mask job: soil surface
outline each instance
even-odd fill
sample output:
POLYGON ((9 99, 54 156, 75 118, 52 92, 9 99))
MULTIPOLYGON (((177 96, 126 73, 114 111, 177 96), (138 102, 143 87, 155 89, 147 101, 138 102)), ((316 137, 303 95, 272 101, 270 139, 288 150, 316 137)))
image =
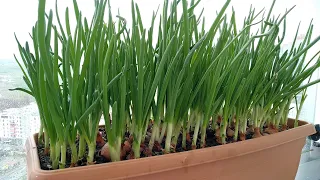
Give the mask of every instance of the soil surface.
MULTIPOLYGON (((40 163, 40 165, 41 169, 46 170, 52 170, 50 155, 45 155, 44 145, 43 144, 39 144, 37 147, 40 163)), ((94 158, 95 164, 107 163, 108 161, 103 156, 99 156, 99 151, 103 148, 97 145, 96 148, 95 156, 94 158)), ((78 166, 83 166, 87 165, 87 161, 86 158, 88 151, 88 146, 86 146, 86 149, 85 154, 83 158, 78 160, 77 165, 78 166)), ((71 150, 69 146, 67 147, 66 162, 66 168, 70 167, 71 163, 71 150)), ((99 132, 101 132, 103 137, 106 142, 107 140, 106 134, 104 128, 99 128, 99 132)), ((77 138, 76 142, 77 150, 79 146, 79 142, 77 138)))
MULTIPOLYGON (((50 159, 50 155, 45 155, 44 150, 44 146, 39 144, 37 148, 38 150, 38 154, 39 156, 41 169, 46 170, 52 170, 50 159)), ((210 147, 222 145, 217 142, 215 134, 215 130, 209 127, 206 132, 206 147, 210 147)), ((145 141, 143 145, 142 143, 140 147, 144 149, 139 156, 142 158, 150 156, 150 152, 147 147, 148 147, 149 141, 151 134, 151 126, 149 126, 145 141)), ((180 133, 177 143, 176 147, 175 152, 171 151, 171 153, 180 152, 191 150, 192 148, 190 142, 186 142, 187 150, 182 149, 182 134, 180 133)), ((111 162, 99 154, 102 147, 97 145, 94 160, 96 164, 106 163, 111 162)), ((164 153, 165 141, 165 136, 160 144, 162 148, 152 148, 152 156, 162 155, 166 153, 164 153)), ((79 160, 78 161, 76 166, 86 166, 87 162, 86 158, 88 150, 88 147, 86 147, 85 157, 79 160)), ((67 151, 66 168, 70 167, 71 157, 71 151, 70 147, 67 147, 67 151)), ((107 142, 107 136, 104 128, 99 128, 99 132, 101 132, 104 140, 107 142)), ((253 131, 247 131, 246 140, 253 138, 253 131)), ((197 141, 197 149, 201 148, 200 147, 200 140, 201 136, 199 133, 197 141)), ((233 137, 227 137, 227 143, 233 143, 233 137)), ((128 152, 123 160, 127 160, 130 159, 130 152, 128 152)), ((193 138, 193 130, 190 133, 191 143, 193 138)), ((129 139, 129 133, 126 133, 124 139, 129 139)), ((77 149, 79 144, 77 139, 76 141, 77 149)), ((263 128, 264 132, 266 127, 263 128)), ((240 141, 240 139, 237 140, 240 141)))

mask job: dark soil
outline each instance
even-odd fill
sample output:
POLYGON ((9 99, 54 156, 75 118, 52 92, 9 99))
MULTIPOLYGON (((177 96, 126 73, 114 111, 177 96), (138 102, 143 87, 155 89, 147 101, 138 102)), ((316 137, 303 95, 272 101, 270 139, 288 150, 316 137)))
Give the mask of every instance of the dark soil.
POLYGON ((50 158, 50 156, 44 154, 44 144, 38 144, 37 146, 38 156, 39 154, 40 165, 41 169, 46 170, 51 170, 52 168, 50 158))
MULTIPOLYGON (((50 157, 49 153, 48 155, 46 155, 44 153, 44 145, 42 144, 38 144, 37 148, 40 161, 40 165, 41 169, 46 170, 50 170, 52 169, 50 157)), ((95 156, 94 158, 95 164, 107 163, 108 161, 103 156, 99 156, 99 152, 102 147, 98 146, 96 146, 95 156)), ((86 146, 86 149, 85 154, 83 158, 78 160, 76 166, 83 166, 87 165, 87 161, 86 157, 88 152, 88 146, 86 146)), ((66 168, 70 167, 71 163, 71 150, 69 146, 67 147, 66 162, 66 168)), ((107 140, 106 134, 104 128, 99 128, 99 132, 101 132, 103 137, 106 142, 107 140)), ((76 142, 77 150, 79 146, 79 142, 77 138, 76 142)))
MULTIPOLYGON (((38 145, 37 150, 38 148, 38 153, 40 161, 41 169, 46 170, 50 170, 52 169, 49 155, 44 155, 44 146, 42 145, 38 145)), ((206 147, 210 147, 217 146, 222 145, 218 143, 215 135, 215 131, 210 127, 209 127, 206 132, 206 147)), ((94 160, 96 165, 97 164, 106 163, 111 162, 99 154, 102 147, 101 147, 97 145, 94 160)), ((162 143, 161 141, 161 146, 162 150, 156 150, 155 147, 152 151, 152 156, 162 155, 164 154, 163 150, 165 146, 165 136, 162 143)), ((180 134, 177 143, 175 152, 181 152, 186 151, 182 147, 182 134, 180 134)), ((141 152, 140 156, 143 158, 148 156, 146 151, 148 150, 148 141, 149 137, 146 137, 147 140, 145 140, 144 144, 141 145, 145 150, 141 152)), ((88 146, 86 149, 85 155, 82 159, 78 160, 76 167, 77 166, 86 166, 87 162, 86 158, 88 150, 88 146)), ((67 151, 66 168, 70 167, 71 157, 71 149, 67 146, 67 151)), ((100 127, 99 132, 101 132, 105 142, 107 142, 107 138, 106 136, 105 129, 100 127)), ((246 139, 252 139, 253 133, 254 132, 250 132, 246 134, 246 139)), ((200 140, 201 136, 199 133, 197 141, 197 149, 201 148, 200 147, 200 140)), ((227 137, 226 141, 228 142, 226 143, 233 143, 233 137, 227 137)), ((188 142, 186 143, 187 147, 187 151, 191 149, 191 143, 188 142)), ((128 160, 130 157, 130 153, 127 153, 127 154, 125 159, 122 160, 128 160)), ((124 139, 128 139, 129 137, 129 133, 126 133, 124 139)), ((191 140, 193 139, 193 130, 190 134, 191 140)), ((151 134, 151 128, 148 129, 149 135, 151 134)), ((76 140, 77 149, 78 147, 78 140, 76 140)), ((173 151, 170 153, 174 153, 173 151)), ((240 141, 240 139, 237 140, 240 141)), ((265 126, 264 129, 266 128, 265 126)))

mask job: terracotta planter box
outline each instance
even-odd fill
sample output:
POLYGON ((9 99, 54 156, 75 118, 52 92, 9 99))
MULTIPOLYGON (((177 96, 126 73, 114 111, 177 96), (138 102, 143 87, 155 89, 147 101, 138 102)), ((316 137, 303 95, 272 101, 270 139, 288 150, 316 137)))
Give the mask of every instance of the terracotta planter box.
MULTIPOLYGON (((195 179, 200 180, 205 179, 234 180, 232 179, 243 180, 270 179, 281 180, 294 180, 299 163, 302 148, 305 143, 306 137, 315 133, 314 126, 303 121, 299 121, 299 127, 282 132, 254 139, 209 148, 193 150, 185 152, 164 155, 118 162, 79 167, 48 171, 40 169, 40 165, 35 140, 36 134, 28 139, 26 143, 28 170, 28 179, 50 180, 57 179, 79 179, 95 179, 99 180, 106 179, 127 179, 134 180, 149 179, 155 180, 184 179, 182 180, 195 179)), ((292 127, 294 121, 289 119, 288 126, 292 127)))

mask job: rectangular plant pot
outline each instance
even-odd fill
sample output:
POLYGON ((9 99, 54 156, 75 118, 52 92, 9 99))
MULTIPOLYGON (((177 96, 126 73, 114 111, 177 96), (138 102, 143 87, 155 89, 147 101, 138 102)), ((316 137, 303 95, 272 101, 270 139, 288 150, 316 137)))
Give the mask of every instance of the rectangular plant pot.
MULTIPOLYGON (((99 180, 106 179, 124 179, 137 180, 146 179, 158 180, 181 179, 185 180, 192 179, 200 180, 207 179, 231 180, 235 179, 240 180, 265 180, 273 179, 278 180, 294 180, 299 163, 302 148, 305 143, 306 137, 315 133, 314 126, 303 121, 299 121, 299 127, 274 134, 244 141, 208 148, 193 150, 185 152, 143 158, 111 163, 101 164, 56 170, 47 171, 40 169, 40 164, 35 141, 36 134, 28 139, 26 143, 28 170, 28 179, 50 180, 57 179, 95 179, 99 180)), ((289 127, 293 126, 293 120, 289 119, 288 123, 289 127)))

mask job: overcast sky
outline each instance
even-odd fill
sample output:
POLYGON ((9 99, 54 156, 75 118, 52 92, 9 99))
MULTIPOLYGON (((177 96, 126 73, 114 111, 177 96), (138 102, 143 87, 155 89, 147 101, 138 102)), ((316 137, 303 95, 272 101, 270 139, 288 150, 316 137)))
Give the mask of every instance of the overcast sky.
MULTIPOLYGON (((13 59, 13 54, 18 52, 14 36, 14 31, 21 42, 30 41, 28 33, 29 33, 37 18, 37 12, 38 0, 4 0, 0 2, 0 59, 13 59)), ((302 21, 301 30, 305 32, 311 19, 313 18, 315 27, 313 36, 320 35, 320 0, 277 0, 273 15, 283 14, 286 9, 292 7, 293 5, 297 5, 288 18, 287 33, 287 41, 290 42, 290 37, 293 37, 294 34, 299 21, 302 21)), ((227 11, 229 14, 232 6, 235 8, 239 26, 242 22, 244 17, 248 14, 249 8, 251 4, 258 10, 260 10, 264 7, 268 9, 273 1, 271 0, 233 0, 227 11)), ((205 8, 204 14, 206 18, 207 26, 214 20, 216 10, 221 8, 224 2, 223 0, 203 0, 197 10, 199 13, 204 6, 205 8)), ((138 4, 144 21, 146 25, 150 24, 152 13, 152 11, 157 9, 158 5, 162 4, 163 0, 135 0, 138 4)), ((111 0, 111 5, 114 17, 117 13, 118 9, 120 10, 120 14, 130 22, 131 12, 131 0, 111 0)), ((93 0, 78 0, 79 7, 83 14, 88 18, 92 17, 94 6, 93 0)), ((67 5, 70 9, 70 14, 73 15, 72 0, 58 0, 59 12, 62 20, 67 5)), ((47 9, 54 9, 55 0, 47 0, 47 9)), ((71 15, 71 21, 74 18, 71 15)))

